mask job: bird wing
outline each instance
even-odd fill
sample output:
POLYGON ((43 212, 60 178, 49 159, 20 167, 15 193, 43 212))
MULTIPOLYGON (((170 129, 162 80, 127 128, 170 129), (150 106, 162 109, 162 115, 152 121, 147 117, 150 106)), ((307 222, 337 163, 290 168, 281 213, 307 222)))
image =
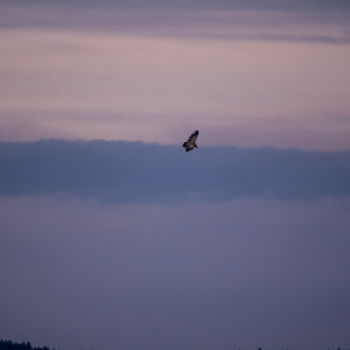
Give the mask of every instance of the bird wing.
POLYGON ((199 134, 199 131, 197 130, 195 130, 190 136, 186 142, 184 142, 183 146, 186 150, 186 152, 193 150, 196 146, 197 148, 196 141, 199 134))
POLYGON ((194 146, 196 143, 197 138, 199 134, 199 131, 197 130, 193 132, 190 136, 187 141, 187 145, 188 144, 192 146, 194 146))

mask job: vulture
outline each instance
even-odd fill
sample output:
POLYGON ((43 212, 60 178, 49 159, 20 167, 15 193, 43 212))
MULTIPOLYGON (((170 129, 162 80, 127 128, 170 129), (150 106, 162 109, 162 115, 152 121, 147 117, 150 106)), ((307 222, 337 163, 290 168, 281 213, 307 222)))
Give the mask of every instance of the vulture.
POLYGON ((186 152, 193 150, 194 148, 198 148, 197 144, 196 146, 196 141, 199 134, 199 131, 197 130, 195 130, 190 136, 186 142, 184 142, 183 147, 185 148, 186 152))

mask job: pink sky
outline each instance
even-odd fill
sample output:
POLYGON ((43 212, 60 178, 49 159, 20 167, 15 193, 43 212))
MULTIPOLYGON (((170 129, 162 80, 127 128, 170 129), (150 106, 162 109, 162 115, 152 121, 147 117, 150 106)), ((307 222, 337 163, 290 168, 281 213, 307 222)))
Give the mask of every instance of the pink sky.
MULTIPOLYGON (((314 24, 293 26, 293 19, 281 13, 264 12, 267 19, 285 19, 285 26, 264 24, 259 27, 236 24, 237 13, 232 13, 232 25, 213 26, 211 31, 220 33, 218 38, 206 36, 163 35, 150 32, 128 33, 115 31, 83 30, 72 28, 4 28, 0 30, 0 51, 1 55, 0 76, 0 140, 33 140, 52 137, 117 140, 142 140, 147 142, 178 143, 195 127, 201 130, 200 144, 227 144, 239 146, 266 146, 329 150, 350 149, 350 45, 345 42, 338 44, 320 40, 286 40, 296 37, 320 34, 336 38, 344 33, 344 25, 314 24), (260 32, 268 37, 272 33, 284 34, 284 39, 272 40, 253 38, 260 32), (225 33, 230 34, 234 30, 245 38, 221 38, 225 33)), ((253 13, 242 13, 252 22, 253 13)))

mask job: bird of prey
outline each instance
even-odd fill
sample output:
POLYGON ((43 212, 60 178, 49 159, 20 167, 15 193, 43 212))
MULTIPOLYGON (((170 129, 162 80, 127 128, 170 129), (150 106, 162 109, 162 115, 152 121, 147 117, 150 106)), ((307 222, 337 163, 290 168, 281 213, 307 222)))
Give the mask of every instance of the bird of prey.
POLYGON ((196 141, 199 134, 199 131, 197 130, 195 130, 190 136, 186 142, 184 142, 183 147, 185 148, 186 152, 193 150, 194 148, 198 148, 197 144, 196 146, 196 141))

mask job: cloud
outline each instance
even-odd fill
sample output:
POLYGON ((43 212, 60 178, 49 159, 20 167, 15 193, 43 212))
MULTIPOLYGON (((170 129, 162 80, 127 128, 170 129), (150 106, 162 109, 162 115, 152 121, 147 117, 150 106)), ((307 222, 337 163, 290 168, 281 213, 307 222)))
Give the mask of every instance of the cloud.
POLYGON ((176 201, 188 199, 226 200, 243 197, 314 198, 333 196, 345 196, 350 194, 350 152, 306 152, 298 150, 254 149, 241 149, 223 146, 209 147, 201 147, 198 151, 185 154, 180 146, 163 146, 155 144, 95 141, 91 142, 54 140, 29 143, 0 143, 0 157, 2 168, 0 191, 2 195, 62 194, 95 198, 109 202, 146 201, 176 201))
POLYGON ((135 35, 157 37, 245 40, 265 40, 315 42, 322 42, 340 44, 349 43, 349 27, 348 20, 350 9, 348 3, 336 4, 331 2, 313 3, 308 1, 308 4, 290 1, 283 3, 274 1, 262 2, 225 1, 213 2, 209 1, 169 2, 164 3, 137 1, 131 4, 115 3, 108 1, 99 3, 98 7, 92 2, 83 4, 79 2, 75 3, 67 2, 49 4, 38 1, 29 3, 3 2, 0 18, 0 28, 5 29, 42 29, 98 31, 104 31, 126 35, 135 35))

